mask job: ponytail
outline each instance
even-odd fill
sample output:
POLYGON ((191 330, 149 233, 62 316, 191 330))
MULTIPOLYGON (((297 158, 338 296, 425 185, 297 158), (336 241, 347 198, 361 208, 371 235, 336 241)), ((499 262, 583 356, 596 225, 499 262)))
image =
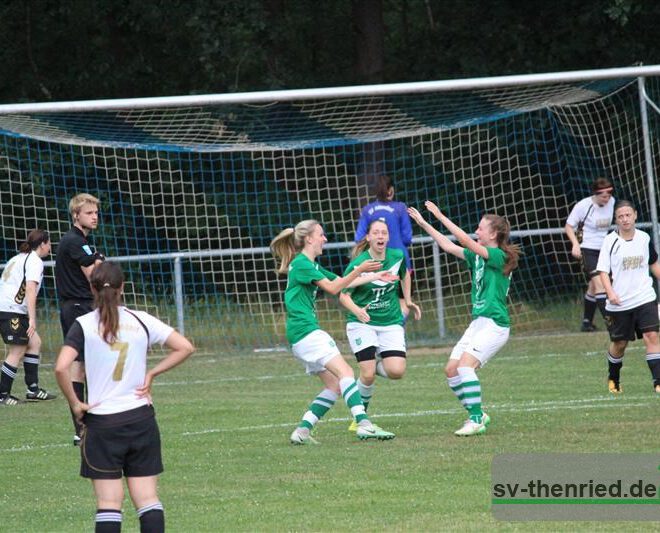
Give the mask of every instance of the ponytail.
POLYGON ((356 245, 352 248, 351 255, 351 259, 353 259, 360 255, 362 253, 369 248, 369 243, 366 238, 367 237, 363 237, 361 240, 356 243, 356 245))
POLYGON ((119 306, 121 303, 124 278, 120 265, 110 262, 104 262, 95 267, 90 278, 90 283, 94 293, 95 306, 99 313, 99 332, 102 338, 106 343, 111 344, 116 341, 118 336, 119 324, 119 306))
POLYGON ((40 229, 36 229, 29 232, 26 241, 20 244, 19 249, 18 249, 20 253, 29 253, 34 250, 38 248, 42 243, 49 242, 50 238, 48 232, 40 229))
POLYGON ((282 260, 276 271, 281 274, 287 274, 289 266, 295 255, 303 249, 305 242, 305 238, 320 224, 315 220, 309 219, 298 223, 294 228, 287 228, 283 230, 271 241, 270 246, 271 251, 275 258, 282 260))
POLYGON ((506 258, 503 270, 503 274, 507 276, 518 267, 519 259, 522 252, 520 246, 509 242, 510 232, 510 225, 507 219, 504 217, 492 214, 486 214, 483 218, 489 221, 491 225, 491 229, 496 232, 496 238, 498 247, 504 251, 506 258))

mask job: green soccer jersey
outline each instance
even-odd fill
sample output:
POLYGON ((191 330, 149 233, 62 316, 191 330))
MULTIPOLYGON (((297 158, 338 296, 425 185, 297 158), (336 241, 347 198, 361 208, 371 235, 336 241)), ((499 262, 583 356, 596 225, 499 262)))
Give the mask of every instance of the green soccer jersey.
MULTIPOLYGON (((403 325, 403 318, 399 300, 398 289, 400 281, 388 282, 376 280, 354 288, 343 289, 350 294, 355 304, 362 308, 368 304, 367 311, 370 317, 369 325, 380 326, 403 325)), ((398 249, 386 248, 385 258, 381 263, 380 271, 388 271, 402 279, 406 273, 406 266, 403 252, 398 249)), ((348 275, 355 267, 372 258, 368 249, 351 261, 346 270, 344 276, 348 275)), ((349 312, 347 316, 347 322, 360 322, 356 316, 349 312)))
POLYGON ((333 273, 324 269, 317 263, 310 260, 304 253, 299 253, 292 261, 289 267, 287 285, 284 295, 284 300, 287 313, 286 328, 287 340, 293 345, 310 333, 320 328, 316 314, 315 302, 318 288, 314 282, 324 279, 334 280, 337 276, 333 273))
POLYGON ((503 270, 506 258, 505 252, 501 249, 496 247, 488 247, 489 258, 487 260, 468 249, 464 249, 465 260, 472 273, 472 288, 471 292, 472 314, 473 319, 481 316, 490 318, 498 325, 502 327, 510 327, 510 320, 506 302, 510 283, 510 275, 504 275, 503 270))

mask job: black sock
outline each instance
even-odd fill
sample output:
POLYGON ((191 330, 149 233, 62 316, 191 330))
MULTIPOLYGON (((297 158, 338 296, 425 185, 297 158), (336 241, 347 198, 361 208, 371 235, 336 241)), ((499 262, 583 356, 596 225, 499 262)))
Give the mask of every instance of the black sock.
POLYGON ((597 307, 596 299, 592 296, 585 293, 584 298, 584 307, 583 322, 587 322, 592 325, 594 318, 597 307))
POLYGON ((0 369, 0 396, 4 396, 10 394, 15 377, 18 369, 15 367, 13 367, 6 362, 5 361, 0 369))
MULTIPOLYGON (((72 381, 72 385, 77 398, 82 402, 84 402, 85 396, 85 384, 81 382, 72 381)), ((82 428, 82 426, 76 421, 75 417, 71 411, 72 420, 75 430, 76 435, 80 436, 82 428)))
POLYGON ((647 363, 652 375, 653 381, 653 386, 660 385, 660 353, 652 353, 646 355, 647 363))
POLYGON ((140 533, 163 533, 165 529, 164 513, 162 504, 158 502, 143 507, 137 510, 140 522, 140 533))
POLYGON ((607 356, 608 360, 609 379, 613 380, 618 384, 620 380, 620 372, 623 364, 622 357, 617 358, 608 352, 607 356))
POLYGON ((97 509, 95 520, 95 533, 118 533, 121 531, 122 519, 121 510, 111 509, 97 509))
POLYGON ((24 373, 24 377, 26 385, 28 389, 33 390, 37 389, 39 380, 38 376, 39 362, 39 355, 26 353, 23 360, 24 373))
POLYGON ((605 320, 606 316, 606 303, 607 297, 606 293, 597 293, 595 296, 596 300, 596 304, 600 312, 600 313, 604 320, 605 320))

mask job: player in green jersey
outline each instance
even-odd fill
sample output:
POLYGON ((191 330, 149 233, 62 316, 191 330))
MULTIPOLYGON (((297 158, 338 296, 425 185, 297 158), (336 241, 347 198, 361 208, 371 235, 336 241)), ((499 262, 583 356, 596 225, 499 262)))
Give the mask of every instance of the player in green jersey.
MULTIPOLYGON (((369 225, 365 237, 357 243, 353 251, 353 258, 344 273, 345 277, 366 261, 375 260, 379 262, 383 271, 388 271, 401 279, 389 282, 376 280, 358 287, 344 289, 340 296, 340 302, 347 310, 347 336, 360 368, 360 375, 357 384, 366 410, 373 395, 376 374, 385 378, 400 379, 404 375, 406 368, 406 350, 405 335, 403 326, 404 318, 398 294, 398 288, 401 283, 406 309, 412 312, 416 320, 421 319, 421 308, 411 300, 410 277, 402 250, 387 247, 389 240, 389 230, 384 220, 374 220, 369 225)), ((358 426, 353 422, 348 429, 355 432, 358 426)))
POLYGON ((481 385, 476 373, 506 342, 509 336, 510 321, 506 302, 511 273, 517 266, 520 253, 519 246, 509 243, 510 225, 504 217, 488 214, 483 216, 476 230, 476 242, 464 231, 452 222, 432 202, 426 201, 425 206, 454 236, 459 244, 453 242, 432 227, 414 207, 408 209, 410 215, 438 244, 444 251, 464 260, 471 271, 472 283, 471 297, 472 309, 472 321, 462 337, 453 349, 445 369, 449 386, 469 413, 469 417, 461 428, 454 433, 459 436, 468 436, 484 433, 491 418, 482 411, 481 385))
POLYGON ((388 272, 376 272, 380 267, 380 263, 367 260, 345 277, 339 277, 321 267, 315 260, 323 251, 323 246, 327 239, 321 226, 316 220, 306 220, 297 224, 295 228, 284 229, 271 243, 271 249, 275 257, 282 260, 277 272, 287 273, 288 278, 284 301, 287 313, 286 330, 287 339, 291 343, 294 356, 302 362, 308 374, 317 374, 325 387, 308 408, 299 425, 291 434, 290 441, 294 444, 315 444, 311 431, 320 418, 329 410, 341 394, 349 408, 358 426, 357 435, 360 440, 369 439, 387 440, 394 438, 394 434, 381 429, 368 419, 356 384, 351 366, 344 360, 331 336, 320 328, 316 314, 315 303, 318 289, 334 295, 351 284, 355 286, 379 279, 386 281, 395 278, 388 272))

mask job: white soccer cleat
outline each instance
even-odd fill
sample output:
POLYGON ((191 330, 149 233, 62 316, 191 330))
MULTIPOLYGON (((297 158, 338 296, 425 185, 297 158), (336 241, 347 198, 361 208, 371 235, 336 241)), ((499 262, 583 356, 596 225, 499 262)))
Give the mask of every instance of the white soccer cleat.
POLYGON ((395 438, 395 434, 384 430, 378 426, 374 424, 370 424, 368 425, 358 425, 356 432, 357 437, 361 440, 373 439, 378 440, 390 440, 395 438))
POLYGON ((469 419, 464 423, 462 428, 454 432, 455 435, 460 436, 469 436, 482 434, 486 431, 486 427, 483 421, 480 423, 475 422, 469 419))
POLYGON ((300 428, 296 428, 293 432, 290 437, 290 442, 295 445, 314 445, 319 444, 311 435, 309 430, 304 430, 300 428))

